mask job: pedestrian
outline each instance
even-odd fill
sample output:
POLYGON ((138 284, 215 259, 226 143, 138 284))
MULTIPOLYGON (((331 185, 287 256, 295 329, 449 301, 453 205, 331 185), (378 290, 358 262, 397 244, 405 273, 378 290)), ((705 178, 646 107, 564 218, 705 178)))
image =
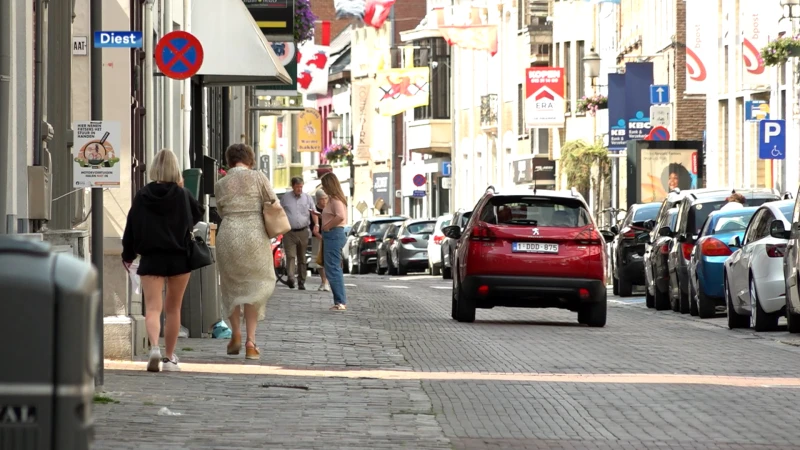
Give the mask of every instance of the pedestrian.
POLYGON ((306 253, 311 235, 309 228, 318 232, 318 218, 312 212, 317 210, 313 199, 307 194, 303 192, 304 182, 301 177, 292 177, 291 182, 292 191, 283 195, 281 202, 289 220, 291 230, 283 235, 283 244, 287 261, 287 284, 290 289, 294 289, 296 276, 298 290, 305 290, 305 284, 307 272, 306 253))
MULTIPOLYGON (((331 291, 325 274, 324 263, 319 265, 318 260, 324 260, 323 255, 319 254, 322 250, 322 238, 321 231, 318 229, 312 232, 312 256, 310 264, 310 267, 317 269, 320 275, 321 281, 318 291, 331 291)), ((328 201, 328 196, 323 189, 318 189, 315 194, 316 206, 315 214, 319 219, 328 201)), ((309 225, 313 228, 314 224, 309 225)))
POLYGON ((177 158, 173 152, 165 149, 160 151, 153 160, 149 175, 152 181, 141 189, 136 195, 129 211, 122 241, 123 248, 122 257, 123 263, 128 270, 138 254, 140 258, 137 273, 140 277, 145 303, 145 323, 150 345, 150 349, 147 370, 152 372, 165 371, 179 371, 178 358, 175 353, 180 326, 181 304, 190 276, 189 256, 190 234, 194 227, 203 217, 204 209, 184 186, 177 158), (159 342, 161 330, 161 314, 166 303, 165 344, 165 354, 162 358, 159 342))
POLYGON ((346 297, 343 274, 341 253, 346 240, 344 227, 347 217, 347 199, 336 176, 330 172, 321 177, 321 187, 328 196, 328 202, 321 215, 323 244, 323 255, 324 269, 333 295, 334 305, 329 309, 334 310, 346 310, 346 297))
POLYGON ((227 347, 227 355, 239 355, 241 348, 241 317, 243 309, 246 329, 245 359, 258 360, 261 352, 255 343, 257 322, 264 319, 267 301, 272 296, 276 283, 271 245, 271 241, 266 232, 262 209, 264 201, 278 201, 269 180, 261 171, 255 170, 255 153, 247 144, 233 144, 224 152, 229 169, 226 176, 215 184, 216 209, 223 219, 216 239, 217 263, 220 276, 221 300, 225 313, 229 317, 232 334, 227 347))
POLYGON ((733 190, 730 196, 726 197, 726 202, 720 210, 723 211, 734 209, 740 209, 746 207, 746 201, 745 197, 741 194, 733 190))

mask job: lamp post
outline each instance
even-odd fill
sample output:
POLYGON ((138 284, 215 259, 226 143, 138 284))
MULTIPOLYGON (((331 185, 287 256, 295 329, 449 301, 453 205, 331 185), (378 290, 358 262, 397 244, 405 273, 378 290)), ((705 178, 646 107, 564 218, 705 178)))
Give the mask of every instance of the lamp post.
MULTIPOLYGON (((600 74, 601 58, 595 50, 593 46, 584 56, 582 61, 584 66, 584 71, 590 82, 593 96, 597 94, 597 85, 596 81, 600 74)), ((611 162, 612 173, 611 178, 612 187, 611 192, 611 198, 612 206, 616 207, 616 193, 618 181, 617 179, 618 173, 618 158, 613 158, 611 162)), ((592 137, 593 141, 597 142, 597 121, 596 117, 592 121, 592 137)), ((603 187, 601 182, 598 187, 599 191, 598 199, 598 203, 603 204, 603 187)), ((594 194, 590 200, 590 204, 594 204, 594 194)), ((598 211, 602 208, 598 205, 593 205, 598 211)))
MULTIPOLYGON (((601 57, 596 53, 594 48, 591 48, 589 52, 585 54, 583 60, 584 70, 587 76, 590 80, 594 93, 596 85, 596 80, 599 76, 600 73, 601 57)), ((796 1, 800 2, 800 0, 796 1)))
MULTIPOLYGON (((797 157, 795 151, 797 150, 796 146, 787 146, 787 153, 792 153, 793 155, 787 154, 785 160, 780 162, 781 166, 781 171, 782 190, 793 189, 797 184, 796 170, 792 172, 788 166, 792 160, 796 166, 797 157)), ((789 96, 795 100, 792 103, 792 120, 797 130, 800 114, 800 78, 800 61, 794 56, 791 76, 792 80, 793 97, 789 96)), ((792 37, 796 36, 797 32, 797 19, 800 18, 800 0, 780 0, 780 4, 783 10, 783 18, 789 19, 791 23, 792 37)))

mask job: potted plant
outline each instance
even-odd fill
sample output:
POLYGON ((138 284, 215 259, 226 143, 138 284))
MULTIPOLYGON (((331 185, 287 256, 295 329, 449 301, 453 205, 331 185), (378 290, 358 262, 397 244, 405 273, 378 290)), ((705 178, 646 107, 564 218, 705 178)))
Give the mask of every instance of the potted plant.
POLYGON ((318 19, 318 18, 312 11, 310 0, 296 0, 295 5, 294 28, 294 39, 297 44, 313 39, 315 23, 318 19))
POLYGON ((321 156, 327 161, 332 164, 340 163, 346 161, 348 156, 351 154, 351 146, 348 144, 331 144, 323 151, 321 156))
POLYGON ((793 37, 780 37, 771 41, 764 47, 760 49, 760 56, 766 66, 777 66, 786 63, 791 56, 800 56, 800 36, 793 37))
POLYGON ((584 96, 578 101, 577 108, 577 113, 587 113, 593 117, 599 109, 606 109, 608 106, 608 98, 601 94, 597 94, 589 97, 584 96))

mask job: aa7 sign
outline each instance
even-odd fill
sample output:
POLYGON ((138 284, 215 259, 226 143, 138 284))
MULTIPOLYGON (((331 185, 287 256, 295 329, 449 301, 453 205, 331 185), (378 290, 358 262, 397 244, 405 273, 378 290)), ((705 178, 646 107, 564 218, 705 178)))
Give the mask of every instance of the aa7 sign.
POLYGON ((526 68, 526 91, 525 112, 527 128, 563 127, 565 120, 565 69, 548 67, 526 68))

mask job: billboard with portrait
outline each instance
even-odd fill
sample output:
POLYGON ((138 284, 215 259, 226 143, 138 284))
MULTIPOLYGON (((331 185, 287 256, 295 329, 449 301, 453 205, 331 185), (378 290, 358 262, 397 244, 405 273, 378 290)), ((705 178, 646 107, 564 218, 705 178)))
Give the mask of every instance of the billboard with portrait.
POLYGON ((698 151, 694 149, 649 149, 641 151, 638 163, 638 169, 640 192, 638 196, 641 203, 663 201, 671 190, 678 188, 682 190, 691 189, 697 189, 699 185, 698 160, 698 151))

